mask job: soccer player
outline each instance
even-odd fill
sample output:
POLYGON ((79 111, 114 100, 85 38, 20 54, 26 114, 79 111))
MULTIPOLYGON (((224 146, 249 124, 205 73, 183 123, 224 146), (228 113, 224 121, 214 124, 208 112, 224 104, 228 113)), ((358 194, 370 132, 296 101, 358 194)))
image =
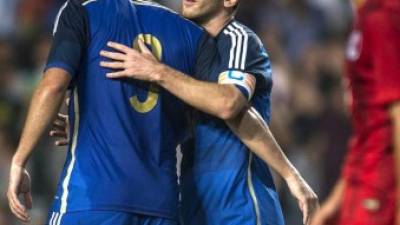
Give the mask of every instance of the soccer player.
POLYGON ((270 115, 269 99, 272 85, 270 63, 267 55, 261 42, 255 33, 234 19, 238 2, 237 0, 224 1, 202 0, 191 1, 185 0, 183 4, 183 15, 203 26, 214 38, 213 42, 218 46, 218 56, 210 57, 213 62, 209 67, 203 66, 197 69, 203 76, 199 81, 159 63, 145 46, 141 46, 142 53, 117 43, 110 43, 109 47, 115 48, 119 52, 102 51, 102 55, 113 60, 112 62, 102 62, 102 66, 116 70, 106 75, 111 79, 132 78, 154 82, 172 93, 190 105, 202 111, 194 113, 193 138, 186 141, 182 146, 184 156, 181 176, 182 213, 183 225, 209 225, 226 224, 233 225, 262 224, 277 225, 284 224, 279 200, 268 167, 261 159, 271 164, 286 180, 298 199, 303 209, 305 225, 310 223, 309 217, 318 206, 316 196, 301 178, 283 154, 263 120, 269 121, 270 115), (297 195, 297 191, 291 184, 293 178, 303 194, 297 195), (221 92, 225 92, 231 99, 221 99, 221 92), (258 157, 249 152, 244 143, 257 153, 258 157), (255 107, 244 113, 248 104, 255 107), (257 118, 258 123, 254 124, 252 118, 257 118), (240 137, 243 143, 236 137, 234 132, 240 137), (219 110, 223 106, 226 110, 219 110))
POLYGON ((313 220, 312 225, 323 225, 334 219, 336 214, 339 213, 338 224, 343 225, 400 225, 400 0, 359 0, 353 2, 358 6, 354 29, 349 41, 347 56, 347 72, 352 98, 351 108, 354 132, 351 141, 350 148, 341 178, 338 182, 333 191, 313 220))
POLYGON ((12 211, 22 221, 29 221, 28 209, 32 207, 32 198, 30 194, 30 179, 26 169, 27 162, 40 137, 56 115, 69 86, 71 90, 69 111, 72 138, 64 168, 62 172, 47 225, 177 225, 178 193, 175 150, 185 133, 184 104, 170 94, 147 82, 128 80, 110 80, 105 77, 106 70, 99 66, 101 59, 99 52, 105 47, 108 40, 118 41, 127 45, 148 44, 158 59, 167 64, 188 74, 199 74, 195 71, 196 57, 201 57, 209 48, 203 47, 207 36, 202 29, 171 11, 162 7, 128 0, 69 0, 63 6, 58 14, 54 29, 54 40, 44 75, 33 96, 26 122, 17 150, 12 160, 8 193, 9 204, 12 211))

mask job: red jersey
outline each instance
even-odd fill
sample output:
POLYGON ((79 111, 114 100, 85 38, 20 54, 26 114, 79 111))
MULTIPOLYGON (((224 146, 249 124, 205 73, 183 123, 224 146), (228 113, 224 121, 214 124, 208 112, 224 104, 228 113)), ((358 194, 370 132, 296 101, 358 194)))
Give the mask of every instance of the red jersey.
POLYGON ((348 77, 352 99, 351 107, 354 131, 349 152, 344 171, 344 178, 348 181, 356 181, 374 188, 385 190, 395 188, 394 159, 392 148, 392 140, 391 123, 387 107, 394 102, 400 100, 400 0, 367 0, 363 7, 359 9, 353 32, 349 41, 347 60, 348 77))

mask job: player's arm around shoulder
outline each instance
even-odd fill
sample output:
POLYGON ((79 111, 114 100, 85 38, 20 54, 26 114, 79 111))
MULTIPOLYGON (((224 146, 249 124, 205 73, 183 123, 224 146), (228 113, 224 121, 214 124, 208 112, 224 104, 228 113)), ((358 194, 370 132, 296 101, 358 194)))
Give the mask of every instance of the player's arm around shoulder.
MULTIPOLYGON (((210 80, 204 81, 195 79, 188 75, 178 71, 166 65, 161 63, 153 56, 151 52, 146 46, 143 41, 139 40, 139 45, 140 51, 133 49, 121 44, 111 42, 107 45, 117 51, 115 52, 101 51, 100 55, 113 61, 103 61, 100 65, 107 68, 115 70, 115 72, 108 73, 107 77, 112 79, 129 78, 154 82, 158 84, 185 102, 193 107, 222 119, 227 119, 232 118, 236 115, 247 105, 247 101, 239 89, 232 84, 225 83, 219 84, 210 80)), ((218 81, 218 78, 213 79, 218 81)))

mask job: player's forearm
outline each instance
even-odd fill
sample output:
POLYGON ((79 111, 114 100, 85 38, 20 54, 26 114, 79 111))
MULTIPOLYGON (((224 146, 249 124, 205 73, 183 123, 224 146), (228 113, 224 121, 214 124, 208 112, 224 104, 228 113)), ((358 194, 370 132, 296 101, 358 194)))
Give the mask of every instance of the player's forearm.
POLYGON ((254 108, 250 108, 250 109, 242 111, 237 117, 231 120, 227 121, 227 124, 231 129, 241 140, 247 147, 265 162, 270 166, 280 175, 284 178, 287 179, 293 176, 298 176, 298 172, 288 159, 278 144, 271 132, 268 126, 263 119, 254 108))
POLYGON ((395 165, 395 172, 397 184, 398 196, 398 201, 400 201, 400 103, 398 103, 400 102, 396 103, 390 107, 390 112, 392 124, 392 131, 393 149, 394 155, 395 161, 394 159, 395 165))
POLYGON ((162 65, 160 68, 160 75, 156 82, 161 86, 188 104, 197 109, 209 114, 213 115, 222 119, 227 119, 232 118, 238 114, 246 105, 247 101, 235 87, 231 85, 224 85, 208 82, 200 81, 192 78, 167 66, 162 65))
POLYGON ((345 186, 345 180, 342 178, 340 178, 335 185, 331 193, 328 197, 326 201, 327 204, 333 209, 338 209, 340 206, 342 202, 345 186))
POLYGON ((63 76, 57 76, 57 74, 51 74, 55 71, 49 71, 44 77, 35 91, 32 98, 27 117, 17 150, 13 158, 13 163, 20 166, 24 167, 34 148, 45 131, 48 125, 52 122, 62 103, 68 86, 69 81, 67 77, 63 76), (65 79, 56 81, 55 79, 65 79))

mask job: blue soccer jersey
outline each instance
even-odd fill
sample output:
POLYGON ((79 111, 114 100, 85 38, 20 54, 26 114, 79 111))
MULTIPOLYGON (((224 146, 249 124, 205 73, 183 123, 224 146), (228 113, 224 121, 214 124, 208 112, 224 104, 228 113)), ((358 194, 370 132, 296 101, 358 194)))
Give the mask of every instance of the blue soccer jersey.
MULTIPOLYGON (((218 225, 222 224, 237 225, 283 225, 283 218, 279 201, 268 166, 257 157, 253 155, 239 139, 233 134, 224 121, 200 112, 195 112, 193 116, 193 138, 188 140, 182 145, 183 155, 181 183, 182 201, 182 219, 184 225, 218 225)), ((198 64, 202 75, 201 79, 226 84, 235 84, 266 121, 270 121, 270 96, 272 85, 270 61, 266 52, 261 42, 255 33, 248 28, 233 20, 227 25, 215 39, 219 55, 212 65, 205 68, 198 64)))
POLYGON ((66 70, 72 76, 69 112, 71 128, 71 141, 65 165, 60 178, 52 211, 57 215, 57 222, 67 212, 90 210, 130 212, 159 217, 176 219, 177 215, 178 196, 176 170, 176 147, 185 135, 184 104, 170 94, 155 85, 145 82, 124 79, 116 80, 107 79, 105 74, 110 71, 99 66, 101 59, 99 52, 106 47, 107 41, 114 41, 130 46, 135 46, 139 38, 151 47, 153 54, 164 63, 187 74, 195 74, 196 57, 203 55, 200 50, 207 36, 203 30, 170 10, 154 4, 125 0, 70 0, 64 4, 59 13, 54 28, 54 40, 46 68, 60 68, 66 70))

